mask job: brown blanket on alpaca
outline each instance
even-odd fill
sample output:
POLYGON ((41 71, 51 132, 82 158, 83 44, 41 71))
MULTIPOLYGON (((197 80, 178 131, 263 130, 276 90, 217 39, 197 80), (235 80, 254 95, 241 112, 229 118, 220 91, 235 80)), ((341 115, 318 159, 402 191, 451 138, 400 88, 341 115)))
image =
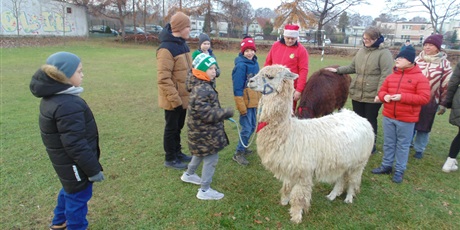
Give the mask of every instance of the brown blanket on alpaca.
MULTIPOLYGON (((343 75, 328 71, 323 68, 312 74, 308 80, 306 86, 301 95, 299 106, 296 112, 296 116, 300 118, 318 118, 332 113, 336 109, 340 110, 345 105, 348 95, 351 79, 349 75, 343 75)), ((330 66, 334 68, 338 66, 330 66)))

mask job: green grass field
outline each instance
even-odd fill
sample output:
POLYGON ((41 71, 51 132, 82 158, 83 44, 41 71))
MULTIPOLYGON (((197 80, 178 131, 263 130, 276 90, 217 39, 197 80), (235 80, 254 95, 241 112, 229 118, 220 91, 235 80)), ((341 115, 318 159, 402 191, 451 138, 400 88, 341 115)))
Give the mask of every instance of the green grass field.
MULTIPOLYGON (((68 42, 64 45, 41 47, 1 48, 1 147, 0 164, 1 202, 0 229, 46 229, 52 218, 57 193, 61 187, 41 140, 38 127, 38 110, 39 100, 29 92, 29 83, 32 75, 44 62, 51 53, 64 50, 75 53, 82 58, 85 77, 83 84, 85 90, 82 96, 90 106, 96 118, 100 134, 102 158, 106 180, 95 185, 93 197, 89 203, 88 219, 92 230, 111 229, 458 229, 460 217, 460 193, 459 172, 447 174, 440 171, 457 128, 448 124, 448 113, 437 117, 425 157, 419 161, 410 156, 403 184, 392 183, 390 175, 372 175, 369 170, 380 165, 382 142, 381 127, 378 139, 378 154, 372 156, 363 174, 361 190, 353 204, 345 204, 343 195, 331 203, 325 197, 333 187, 327 184, 317 183, 313 190, 311 210, 304 217, 300 225, 290 223, 289 206, 281 206, 279 192, 281 185, 261 164, 257 154, 249 155, 250 166, 244 167, 236 164, 231 158, 237 144, 237 130, 233 123, 226 122, 226 130, 232 144, 221 152, 212 187, 225 194, 224 200, 216 201, 201 201, 195 197, 198 186, 183 183, 180 179, 182 171, 165 168, 162 143, 164 111, 157 106, 157 98, 155 46, 119 44, 100 39, 93 39, 86 41, 68 42)), ((239 50, 215 50, 222 73, 218 79, 217 86, 222 106, 234 106, 231 78, 232 63, 239 50)), ((310 56, 310 73, 322 67, 333 64, 346 65, 351 61, 351 57, 325 57, 322 63, 319 56, 310 56)), ((259 64, 263 65, 267 52, 258 52, 259 64)), ((183 135, 183 145, 188 153, 185 129, 183 135)), ((251 148, 256 149, 255 143, 251 148)))

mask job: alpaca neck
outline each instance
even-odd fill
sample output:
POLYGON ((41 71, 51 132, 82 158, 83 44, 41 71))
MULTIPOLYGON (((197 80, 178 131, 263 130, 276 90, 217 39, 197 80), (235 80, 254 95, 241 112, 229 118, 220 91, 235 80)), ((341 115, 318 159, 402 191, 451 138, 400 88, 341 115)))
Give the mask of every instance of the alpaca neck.
POLYGON ((275 125, 280 124, 284 122, 288 122, 292 115, 293 100, 292 97, 294 89, 293 90, 292 81, 286 81, 283 86, 283 90, 279 92, 275 92, 271 94, 262 96, 262 97, 259 103, 259 117, 258 122, 266 122, 275 125))

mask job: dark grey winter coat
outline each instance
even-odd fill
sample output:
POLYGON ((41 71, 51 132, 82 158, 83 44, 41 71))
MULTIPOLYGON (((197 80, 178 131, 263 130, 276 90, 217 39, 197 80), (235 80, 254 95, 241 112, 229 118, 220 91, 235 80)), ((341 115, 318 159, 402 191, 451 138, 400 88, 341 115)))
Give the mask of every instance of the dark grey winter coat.
POLYGON ((71 94, 56 94, 72 87, 65 76, 53 66, 49 65, 45 65, 34 74, 30 83, 30 89, 33 95, 42 99, 40 105, 39 125, 42 139, 47 151, 52 164, 57 174, 64 189, 68 193, 75 193, 84 190, 91 182, 87 178, 97 174, 102 171, 102 167, 99 162, 100 153, 98 132, 95 120, 92 112, 85 101, 80 96, 71 94))
POLYGON ((219 102, 218 93, 213 86, 214 84, 208 81, 198 79, 194 76, 189 78, 188 89, 191 90, 187 114, 188 138, 188 145, 191 154, 197 156, 204 156, 217 153, 230 143, 224 128, 224 120, 233 116, 233 108, 228 108, 222 109, 219 102))
POLYGON ((444 106, 448 108, 451 108, 451 114, 450 112, 449 122, 453 125, 460 127, 460 64, 459 62, 456 66, 454 71, 448 83, 446 98, 444 102, 444 106))

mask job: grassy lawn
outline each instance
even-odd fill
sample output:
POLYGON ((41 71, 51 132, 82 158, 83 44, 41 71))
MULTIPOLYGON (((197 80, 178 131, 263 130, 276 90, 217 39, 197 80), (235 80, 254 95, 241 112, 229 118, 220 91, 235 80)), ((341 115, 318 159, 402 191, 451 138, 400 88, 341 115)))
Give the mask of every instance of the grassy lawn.
MULTIPOLYGON (((312 205, 309 213, 304 215, 303 222, 298 225, 290 223, 289 206, 279 205, 281 183, 261 165, 257 153, 249 156, 250 165, 244 168, 231 160, 237 141, 237 130, 233 123, 226 122, 226 129, 232 144, 221 152, 212 187, 225 194, 224 200, 216 201, 201 201, 195 197, 198 186, 183 183, 180 179, 182 171, 165 168, 162 143, 164 111, 157 106, 156 70, 155 47, 142 45, 124 45, 97 39, 82 42, 68 42, 64 45, 45 47, 1 48, 1 147, 0 164, 1 202, 0 229, 46 229, 52 218, 56 195, 61 186, 50 163, 40 137, 38 126, 38 110, 39 100, 29 92, 29 83, 32 75, 44 62, 51 53, 63 50, 75 53, 82 58, 85 77, 83 84, 85 90, 82 96, 90 106, 96 118, 100 134, 103 167, 106 178, 104 182, 95 184, 93 197, 89 204, 88 218, 91 229, 455 229, 459 227, 460 213, 460 193, 459 172, 447 174, 440 171, 457 128, 448 124, 448 113, 437 117, 425 158, 416 161, 411 155, 403 184, 394 184, 389 175, 373 175, 369 171, 381 163, 382 132, 380 119, 378 146, 379 153, 371 157, 363 175, 361 190, 353 204, 345 204, 343 195, 331 203, 324 197, 333 189, 330 185, 317 183, 313 190, 312 205)), ((234 106, 231 78, 231 72, 238 50, 225 51, 215 50, 222 73, 217 84, 222 107, 234 106)), ((310 56, 310 73, 322 67, 335 64, 345 65, 351 62, 351 57, 325 57, 323 63, 320 56, 310 56)), ((263 65, 267 52, 258 52, 259 65, 263 65)), ((183 145, 188 153, 185 129, 183 135, 183 145)), ((251 148, 256 149, 255 143, 251 148)))

